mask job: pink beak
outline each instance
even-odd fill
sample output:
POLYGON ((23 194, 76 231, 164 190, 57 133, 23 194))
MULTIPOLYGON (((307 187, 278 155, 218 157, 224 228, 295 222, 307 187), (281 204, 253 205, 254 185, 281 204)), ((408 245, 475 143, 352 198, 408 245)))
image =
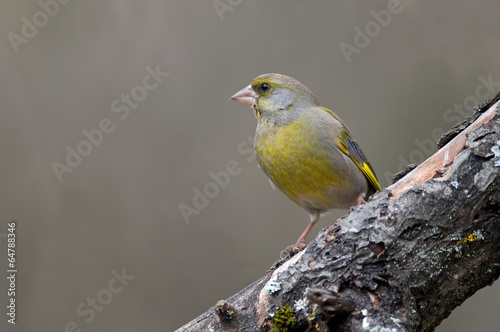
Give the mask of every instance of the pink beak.
POLYGON ((250 105, 255 105, 256 103, 256 99, 257 95, 256 94, 253 90, 250 84, 248 86, 242 89, 236 93, 229 99, 234 100, 250 105))

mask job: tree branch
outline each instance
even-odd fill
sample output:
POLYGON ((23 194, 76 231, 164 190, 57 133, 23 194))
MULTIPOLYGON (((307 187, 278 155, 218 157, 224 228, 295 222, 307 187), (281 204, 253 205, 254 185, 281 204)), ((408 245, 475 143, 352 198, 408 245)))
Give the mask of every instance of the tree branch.
POLYGON ((432 156, 396 183, 373 196, 370 200, 332 226, 322 229, 308 247, 251 285, 212 308, 177 331, 431 331, 459 305, 479 289, 493 283, 500 275, 500 111, 499 94, 494 100, 475 112, 469 126, 462 124, 462 132, 447 135, 457 135, 432 156))

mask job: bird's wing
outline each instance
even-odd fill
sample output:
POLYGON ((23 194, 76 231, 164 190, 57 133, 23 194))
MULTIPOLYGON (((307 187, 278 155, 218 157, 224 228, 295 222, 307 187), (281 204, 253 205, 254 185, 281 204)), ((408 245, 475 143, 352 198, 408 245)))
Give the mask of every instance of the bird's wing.
POLYGON ((339 146, 340 150, 350 158, 357 166, 362 172, 368 180, 371 185, 375 191, 380 191, 381 188, 374 171, 367 159, 366 155, 364 153, 361 149, 359 145, 352 137, 350 132, 348 128, 340 118, 332 111, 326 108, 322 107, 322 109, 336 119, 342 125, 340 129, 341 130, 340 134, 337 139, 339 146))

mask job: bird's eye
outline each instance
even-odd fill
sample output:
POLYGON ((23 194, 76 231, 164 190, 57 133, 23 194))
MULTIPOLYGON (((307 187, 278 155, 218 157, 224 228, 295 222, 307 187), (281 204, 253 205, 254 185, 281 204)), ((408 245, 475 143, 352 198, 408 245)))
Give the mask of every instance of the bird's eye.
POLYGON ((270 85, 267 83, 262 83, 260 87, 260 90, 263 92, 265 92, 269 90, 270 89, 270 85))

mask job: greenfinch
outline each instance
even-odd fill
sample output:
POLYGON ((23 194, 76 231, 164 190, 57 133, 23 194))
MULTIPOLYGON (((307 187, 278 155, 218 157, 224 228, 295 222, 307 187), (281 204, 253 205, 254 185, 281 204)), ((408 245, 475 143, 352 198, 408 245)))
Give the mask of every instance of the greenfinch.
POLYGON ((306 237, 323 212, 338 208, 349 208, 360 204, 373 193, 381 189, 372 167, 358 144, 353 138, 349 130, 342 120, 332 111, 320 105, 318 98, 305 86, 293 78, 280 74, 271 73, 257 76, 251 84, 234 94, 231 99, 250 105, 253 109, 257 122, 254 144, 259 165, 271 182, 292 200, 310 214, 310 222, 295 244, 288 247, 282 253, 289 253, 306 248, 306 237))

